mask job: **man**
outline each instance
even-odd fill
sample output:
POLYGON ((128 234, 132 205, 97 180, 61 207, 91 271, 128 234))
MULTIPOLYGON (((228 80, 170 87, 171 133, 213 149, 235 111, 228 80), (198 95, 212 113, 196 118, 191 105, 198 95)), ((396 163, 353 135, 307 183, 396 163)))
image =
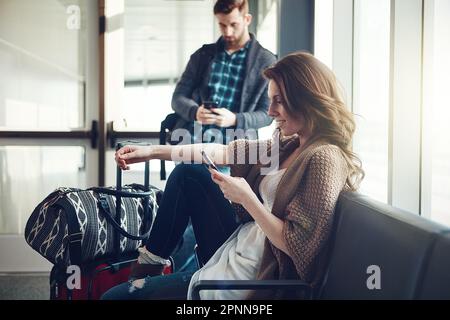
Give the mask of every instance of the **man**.
MULTIPOLYGON (((253 17, 248 13, 248 0, 218 0, 214 7, 214 13, 219 25, 222 35, 216 43, 205 45, 192 55, 184 72, 174 91, 172 99, 172 108, 184 121, 190 123, 193 130, 194 120, 202 125, 202 134, 209 129, 219 129, 222 135, 226 133, 225 128, 245 130, 261 128, 270 124, 272 120, 267 114, 269 103, 267 92, 267 82, 262 75, 262 71, 276 61, 275 56, 269 51, 261 46, 248 29, 253 17), (205 106, 205 101, 212 101, 218 105, 209 109, 205 106)), ((227 137, 222 143, 228 143, 231 138, 227 137)))

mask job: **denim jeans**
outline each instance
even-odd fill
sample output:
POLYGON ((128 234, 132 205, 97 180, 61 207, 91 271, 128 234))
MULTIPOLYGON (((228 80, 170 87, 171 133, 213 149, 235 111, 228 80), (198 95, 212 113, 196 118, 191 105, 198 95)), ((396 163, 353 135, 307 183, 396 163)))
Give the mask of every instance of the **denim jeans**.
MULTIPOLYGON (((201 261, 206 262, 234 231, 238 225, 234 211, 229 202, 223 195, 219 187, 212 181, 211 176, 205 165, 197 164, 179 164, 174 169, 168 179, 158 212, 149 237, 146 243, 146 248, 151 252, 166 259, 170 256, 176 247, 189 223, 191 221, 198 248, 199 257, 201 261)), ((167 299, 186 298, 188 287, 192 272, 180 272, 169 275, 146 278, 142 288, 138 288, 128 283, 123 284, 111 289, 102 297, 106 299, 167 299)))
POLYGON ((177 272, 172 274, 159 276, 149 277, 136 281, 141 281, 141 284, 134 284, 131 282, 127 282, 112 288, 102 295, 101 299, 104 300, 186 300, 189 285, 193 272, 177 272))

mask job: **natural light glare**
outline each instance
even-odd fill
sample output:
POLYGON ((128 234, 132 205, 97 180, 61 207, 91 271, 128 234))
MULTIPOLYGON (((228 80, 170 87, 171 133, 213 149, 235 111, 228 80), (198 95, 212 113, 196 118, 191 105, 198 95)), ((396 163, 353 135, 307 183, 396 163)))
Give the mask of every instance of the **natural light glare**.
POLYGON ((333 0, 320 0, 315 2, 315 16, 314 39, 314 55, 331 69, 332 68, 333 60, 332 58, 333 52, 333 0))
POLYGON ((268 10, 267 14, 262 22, 258 25, 257 32, 257 38, 261 45, 275 54, 277 54, 278 50, 278 39, 276 29, 277 31, 278 19, 278 7, 277 1, 272 1, 268 10))
POLYGON ((166 84, 162 85, 154 85, 146 87, 125 87, 124 94, 124 104, 121 109, 120 115, 116 123, 117 124, 116 129, 125 130, 130 130, 159 131, 161 122, 169 113, 173 112, 171 106, 171 99, 175 85, 166 84))
POLYGON ((390 0, 384 0, 370 1, 355 1, 354 79, 354 112, 356 116, 357 128, 354 141, 354 149, 361 158, 366 175, 361 186, 361 192, 383 202, 387 202, 388 182, 388 126, 389 104, 389 48, 390 38, 389 34, 390 18, 390 0))
POLYGON ((450 91, 448 87, 450 79, 450 1, 446 0, 435 0, 434 15, 433 59, 432 82, 433 84, 431 94, 433 103, 431 108, 432 112, 432 126, 432 149, 431 216, 432 219, 445 224, 450 225, 450 215, 449 211, 450 205, 450 128, 449 124, 450 114, 450 91))

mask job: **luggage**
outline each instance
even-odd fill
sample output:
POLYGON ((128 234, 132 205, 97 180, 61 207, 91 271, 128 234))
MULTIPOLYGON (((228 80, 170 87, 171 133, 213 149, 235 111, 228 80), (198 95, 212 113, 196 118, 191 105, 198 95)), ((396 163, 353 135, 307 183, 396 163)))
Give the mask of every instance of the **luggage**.
MULTIPOLYGON (((121 257, 117 260, 112 260, 96 261, 82 265, 80 271, 80 279, 78 283, 70 278, 76 273, 56 264, 52 269, 50 276, 50 300, 98 300, 101 295, 113 287, 127 281, 131 270, 131 263, 135 262, 137 258, 137 254, 129 254, 131 255, 121 257), (75 286, 78 286, 78 290, 75 286)), ((172 273, 174 264, 165 268, 163 273, 168 274, 172 273)), ((172 258, 170 257, 171 262, 173 262, 172 258)))
MULTIPOLYGON (((135 184, 122 186, 122 170, 117 166, 116 188, 92 188, 85 190, 70 188, 59 188, 44 199, 33 212, 26 225, 25 237, 30 246, 54 264, 50 277, 51 299, 98 299, 105 291, 114 286, 127 281, 131 265, 137 258, 137 249, 148 236, 163 192, 149 184, 149 162, 145 162, 144 185, 135 184)), ((130 143, 118 143, 117 149, 130 143)), ((173 268, 166 268, 165 273, 171 273, 173 268)))

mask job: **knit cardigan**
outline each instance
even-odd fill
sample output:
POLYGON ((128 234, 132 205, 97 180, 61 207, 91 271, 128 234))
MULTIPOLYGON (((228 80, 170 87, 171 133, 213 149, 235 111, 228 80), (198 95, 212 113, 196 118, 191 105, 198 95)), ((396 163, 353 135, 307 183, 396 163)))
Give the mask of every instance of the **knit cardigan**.
MULTIPOLYGON (((256 279, 262 280, 289 279, 300 279, 309 283, 314 287, 323 276, 327 245, 332 226, 335 206, 339 195, 345 186, 348 173, 348 167, 341 150, 336 146, 319 141, 315 141, 306 146, 297 158, 287 168, 278 185, 272 210, 273 214, 284 221, 283 234, 289 252, 289 256, 276 247, 266 237, 261 265, 257 273, 256 279)), ((263 177, 261 169, 265 167, 260 161, 253 165, 249 164, 252 156, 263 150, 272 157, 279 157, 279 165, 299 146, 298 136, 293 136, 276 145, 271 140, 235 140, 228 145, 228 157, 230 164, 232 176, 245 178, 257 196, 261 199, 258 191, 260 183, 263 177)), ((284 298, 285 292, 278 290, 273 292, 265 291, 252 291, 248 299, 284 298)), ((242 222, 253 220, 248 212, 239 204, 232 203, 236 213, 242 222)))

